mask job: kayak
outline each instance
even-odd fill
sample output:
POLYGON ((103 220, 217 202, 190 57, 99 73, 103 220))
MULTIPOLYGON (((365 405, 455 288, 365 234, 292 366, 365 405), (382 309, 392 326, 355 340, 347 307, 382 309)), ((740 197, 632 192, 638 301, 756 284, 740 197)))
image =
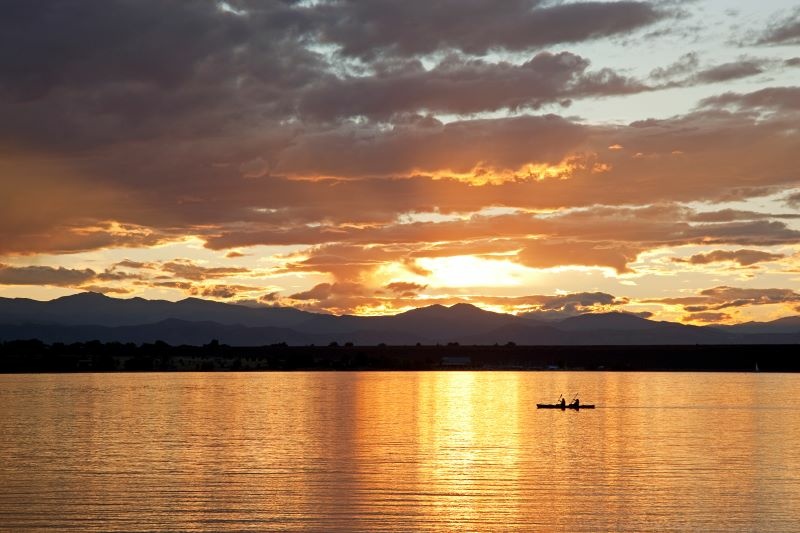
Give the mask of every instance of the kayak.
POLYGON ((560 410, 571 409, 575 410, 584 409, 594 409, 596 405, 590 404, 581 404, 577 406, 567 404, 563 406, 560 404, 537 404, 537 408, 542 409, 562 409, 560 410))

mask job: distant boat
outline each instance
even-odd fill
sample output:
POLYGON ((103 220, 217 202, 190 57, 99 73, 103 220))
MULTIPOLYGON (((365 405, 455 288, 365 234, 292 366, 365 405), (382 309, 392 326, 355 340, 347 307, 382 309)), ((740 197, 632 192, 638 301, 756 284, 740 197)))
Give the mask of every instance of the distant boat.
POLYGON ((567 404, 563 405, 559 403, 555 404, 541 404, 537 403, 537 409, 559 409, 563 410, 570 409, 576 410, 585 409, 594 409, 596 405, 592 404, 580 404, 576 405, 572 404, 567 404))

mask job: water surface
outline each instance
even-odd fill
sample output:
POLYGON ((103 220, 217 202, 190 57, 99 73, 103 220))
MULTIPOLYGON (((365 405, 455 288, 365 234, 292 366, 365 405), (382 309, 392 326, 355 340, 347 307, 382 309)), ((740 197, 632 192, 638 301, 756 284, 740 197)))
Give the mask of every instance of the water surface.
POLYGON ((293 373, 247 373, 0 375, 0 529, 240 531, 521 530, 796 531, 800 518, 800 410, 791 399, 800 386, 800 375, 766 374, 549 372, 302 372, 293 373), (535 404, 578 392, 598 409, 581 411, 535 410, 535 404))

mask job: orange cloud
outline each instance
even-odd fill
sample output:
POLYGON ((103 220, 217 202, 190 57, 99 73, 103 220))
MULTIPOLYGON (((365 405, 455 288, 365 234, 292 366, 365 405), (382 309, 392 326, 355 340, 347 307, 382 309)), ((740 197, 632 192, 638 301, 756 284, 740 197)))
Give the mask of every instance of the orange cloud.
POLYGON ((754 250, 741 249, 736 251, 720 250, 715 250, 711 252, 692 255, 689 259, 673 258, 673 262, 693 264, 694 265, 703 265, 711 263, 728 261, 737 263, 741 266, 750 266, 762 262, 774 261, 787 257, 783 254, 777 254, 754 250))

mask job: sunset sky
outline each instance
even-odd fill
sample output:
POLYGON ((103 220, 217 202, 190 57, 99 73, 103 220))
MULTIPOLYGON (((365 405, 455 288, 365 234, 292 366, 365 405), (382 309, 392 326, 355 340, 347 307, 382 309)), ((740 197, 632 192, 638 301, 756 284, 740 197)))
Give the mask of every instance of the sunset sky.
POLYGON ((118 297, 178 300, 189 296, 252 305, 279 305, 338 314, 390 314, 430 304, 468 302, 489 310, 552 317, 615 310, 695 324, 767 320, 800 313, 800 16, 796 0, 666 0, 613 2, 513 0, 227 1, 14 0, 3 2, 0 20, 0 296, 45 299, 91 290, 118 297))

